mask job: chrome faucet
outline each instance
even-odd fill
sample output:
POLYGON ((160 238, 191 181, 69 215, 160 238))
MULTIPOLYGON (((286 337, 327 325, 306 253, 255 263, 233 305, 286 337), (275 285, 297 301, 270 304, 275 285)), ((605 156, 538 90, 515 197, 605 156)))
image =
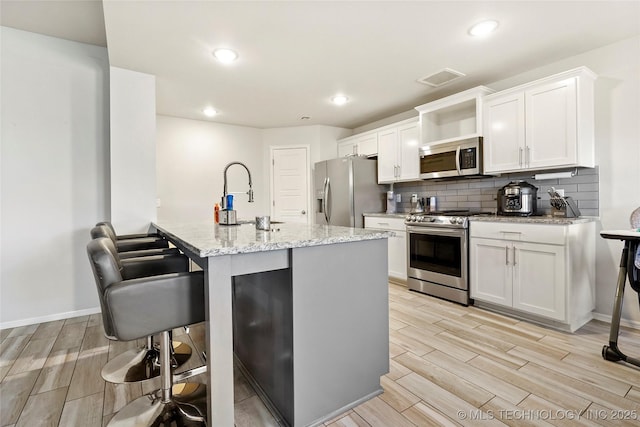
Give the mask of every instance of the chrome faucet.
POLYGON ((251 173, 246 165, 238 161, 234 161, 226 165, 224 169, 224 184, 222 200, 221 207, 223 209, 227 209, 227 205, 226 201, 228 192, 227 191, 227 171, 229 167, 236 164, 244 167, 248 174, 249 182, 249 190, 247 193, 249 197, 249 201, 250 203, 254 202, 251 173))

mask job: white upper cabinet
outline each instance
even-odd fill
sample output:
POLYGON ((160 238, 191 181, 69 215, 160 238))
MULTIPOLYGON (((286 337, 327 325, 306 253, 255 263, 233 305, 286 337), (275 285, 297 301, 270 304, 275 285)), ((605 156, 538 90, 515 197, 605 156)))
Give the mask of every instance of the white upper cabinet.
POLYGON ((377 133, 370 133, 357 138, 356 141, 357 150, 357 154, 363 156, 375 156, 378 152, 378 137, 377 133))
POLYGON ((378 183, 388 183, 419 180, 419 141, 420 137, 417 118, 411 118, 343 139, 338 142, 338 157, 355 155, 372 157, 377 155, 378 163, 378 183))
POLYGON ((482 108, 484 96, 494 91, 484 86, 480 86, 425 104, 415 107, 419 114, 421 141, 423 147, 456 140, 482 136, 482 108))
POLYGON ((418 124, 414 120, 386 128, 378 132, 378 183, 389 183, 405 181, 413 181, 419 179, 419 134, 418 124))
POLYGON ((397 178, 397 144, 398 134, 396 128, 391 128, 378 133, 378 183, 387 183, 394 182, 397 178))
POLYGON ((357 146, 352 138, 347 139, 349 140, 344 140, 338 143, 338 157, 345 157, 355 155, 357 155, 357 146))
POLYGON ((484 172, 522 169, 522 163, 524 154, 525 140, 524 114, 525 110, 524 103, 524 93, 514 93, 486 100, 484 108, 484 119, 486 123, 484 127, 484 172))
POLYGON ((369 157, 376 156, 378 151, 378 137, 377 132, 367 132, 367 133, 346 138, 343 139, 338 142, 338 157, 343 157, 356 155, 361 156, 367 156, 369 157))
POLYGON ((491 95, 485 97, 483 125, 484 133, 484 173, 496 173, 569 167, 591 167, 595 166, 594 143, 594 113, 593 88, 596 75, 586 67, 582 67, 491 95))

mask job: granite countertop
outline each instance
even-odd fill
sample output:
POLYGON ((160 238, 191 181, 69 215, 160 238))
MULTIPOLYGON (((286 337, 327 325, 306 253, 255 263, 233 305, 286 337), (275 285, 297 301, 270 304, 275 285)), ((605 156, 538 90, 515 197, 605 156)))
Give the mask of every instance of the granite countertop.
POLYGON ((400 218, 404 219, 408 214, 409 213, 398 213, 388 214, 385 212, 382 212, 378 213, 363 213, 363 216, 368 217, 366 216, 373 217, 389 217, 400 218))
POLYGON ((476 216, 468 218, 470 221, 485 222, 497 222, 520 223, 540 224, 561 225, 567 225, 592 222, 597 220, 597 218, 593 217, 566 218, 558 217, 554 217, 550 215, 536 216, 525 217, 509 216, 485 215, 487 216, 476 216))
MULTIPOLYGON (((563 218, 561 217, 554 217, 550 215, 532 216, 528 217, 508 216, 498 216, 494 214, 492 215, 486 215, 469 217, 469 221, 488 222, 528 223, 537 224, 567 225, 592 222, 599 219, 595 217, 563 218)), ((384 212, 380 213, 364 213, 363 216, 376 217, 384 217, 405 218, 409 213, 402 213, 388 214, 384 212)))
POLYGON ((151 224, 161 233, 166 235, 169 240, 177 241, 201 257, 258 252, 341 243, 388 238, 393 236, 393 232, 365 229, 334 226, 312 225, 289 223, 272 223, 270 231, 257 230, 254 223, 244 222, 238 225, 225 226, 216 224, 212 221, 188 222, 158 221, 151 224))

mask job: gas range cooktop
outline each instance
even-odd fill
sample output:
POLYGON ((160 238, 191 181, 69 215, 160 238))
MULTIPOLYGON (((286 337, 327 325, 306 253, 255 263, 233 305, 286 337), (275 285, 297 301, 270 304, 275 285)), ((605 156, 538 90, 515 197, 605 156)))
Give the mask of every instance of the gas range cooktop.
POLYGON ((456 228, 468 228, 468 217, 474 216, 493 215, 492 212, 467 210, 442 210, 444 211, 424 212, 413 212, 406 216, 405 220, 405 224, 413 226, 422 226, 426 227, 430 226, 456 228))

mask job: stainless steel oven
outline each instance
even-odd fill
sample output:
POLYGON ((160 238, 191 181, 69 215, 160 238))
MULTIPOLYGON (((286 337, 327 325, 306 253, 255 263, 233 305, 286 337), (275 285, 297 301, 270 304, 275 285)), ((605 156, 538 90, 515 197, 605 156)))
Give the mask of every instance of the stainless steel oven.
POLYGON ((458 215, 427 214, 425 215, 411 215, 407 217, 407 262, 408 284, 409 289, 449 300, 465 305, 469 305, 468 252, 468 226, 467 217, 458 215))

